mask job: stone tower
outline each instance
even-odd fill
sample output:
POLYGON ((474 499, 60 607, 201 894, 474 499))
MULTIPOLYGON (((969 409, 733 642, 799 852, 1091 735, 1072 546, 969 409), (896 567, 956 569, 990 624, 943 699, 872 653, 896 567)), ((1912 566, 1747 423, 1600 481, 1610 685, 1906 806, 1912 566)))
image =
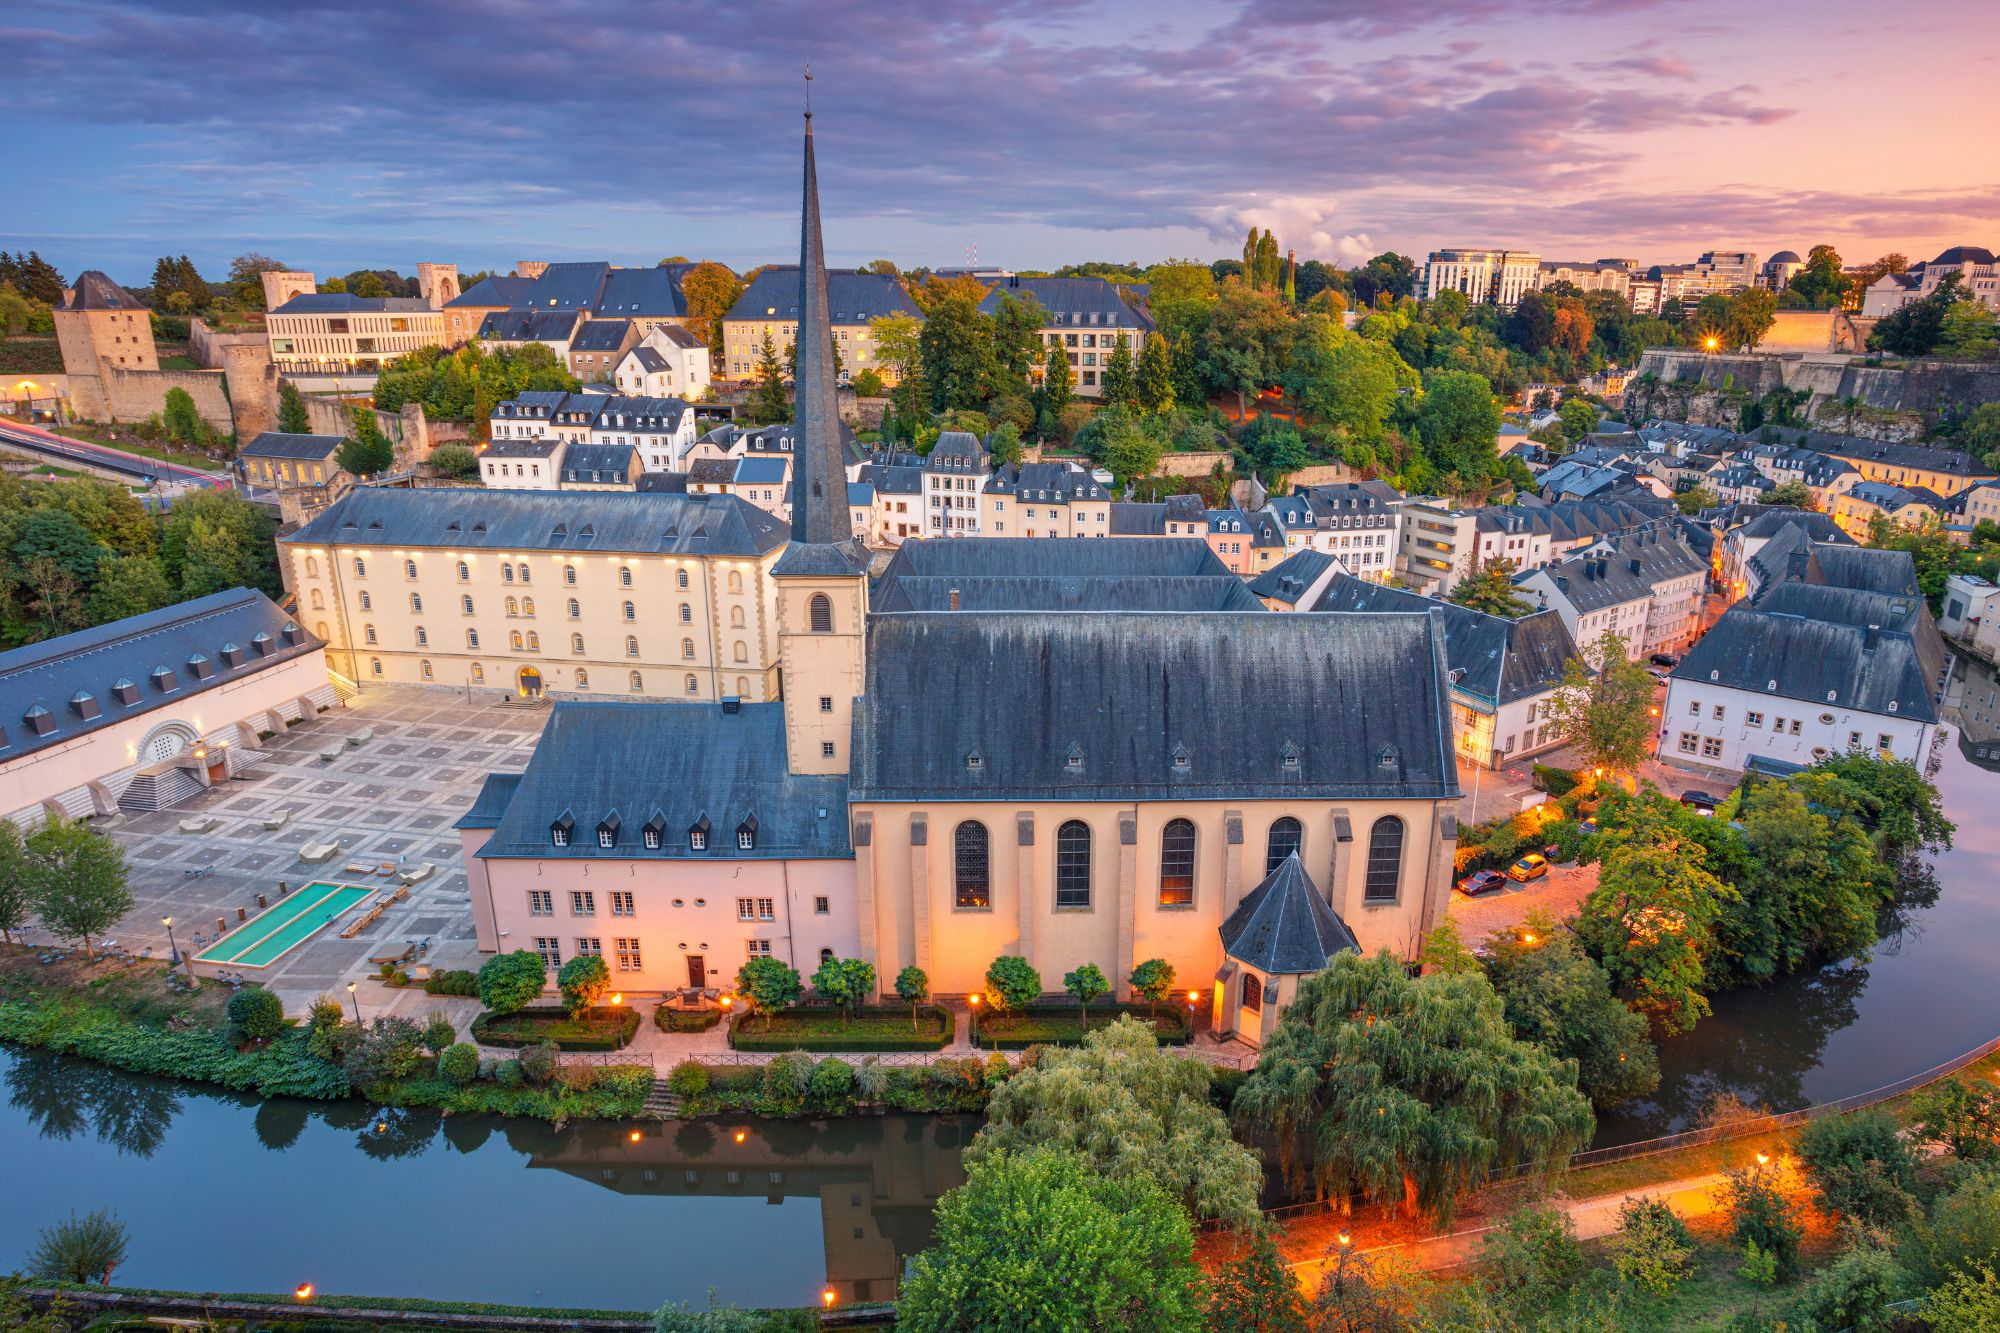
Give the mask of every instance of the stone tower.
POLYGON ((531 279, 540 277, 549 266, 549 261, 527 260, 517 261, 514 270, 514 276, 531 279))
POLYGON ((867 552, 854 537, 846 493, 846 470, 837 411, 832 339, 818 200, 811 114, 807 111, 805 132, 792 507, 792 540, 774 566, 789 770, 798 774, 844 774, 848 771, 853 701, 864 684, 867 552))
POLYGON ((456 264, 438 263, 419 263, 417 275, 422 299, 433 309, 438 309, 461 294, 458 272, 456 264))
POLYGON ((74 410, 84 419, 109 420, 115 417, 106 378, 106 368, 151 371, 159 370, 149 311, 142 303, 100 271, 84 271, 51 312, 74 410))
POLYGON ((260 274, 267 310, 276 310, 297 295, 316 293, 316 279, 313 273, 305 271, 293 271, 271 270, 260 274))

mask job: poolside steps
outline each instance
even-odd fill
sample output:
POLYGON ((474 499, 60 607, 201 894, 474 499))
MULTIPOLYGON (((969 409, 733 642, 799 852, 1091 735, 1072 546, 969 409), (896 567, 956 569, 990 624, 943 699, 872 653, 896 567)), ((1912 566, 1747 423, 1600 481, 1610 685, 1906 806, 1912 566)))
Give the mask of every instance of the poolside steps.
POLYGON ((154 773, 141 773, 135 776, 119 798, 119 809, 133 813, 148 813, 168 808, 190 798, 203 790, 202 784, 187 770, 179 767, 169 767, 154 773))

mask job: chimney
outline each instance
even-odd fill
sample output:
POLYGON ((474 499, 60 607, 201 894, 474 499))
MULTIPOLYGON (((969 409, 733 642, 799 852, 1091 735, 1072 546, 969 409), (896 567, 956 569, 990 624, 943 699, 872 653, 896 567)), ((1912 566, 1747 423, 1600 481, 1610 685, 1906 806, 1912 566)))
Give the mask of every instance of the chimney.
POLYGON ((1866 628, 1864 639, 1864 648, 1869 651, 1873 651, 1879 646, 1880 638, 1880 626, 1876 624, 1869 624, 1866 628))
POLYGON ((949 601, 949 610, 955 612, 960 609, 960 588, 954 587, 949 589, 948 597, 949 601))

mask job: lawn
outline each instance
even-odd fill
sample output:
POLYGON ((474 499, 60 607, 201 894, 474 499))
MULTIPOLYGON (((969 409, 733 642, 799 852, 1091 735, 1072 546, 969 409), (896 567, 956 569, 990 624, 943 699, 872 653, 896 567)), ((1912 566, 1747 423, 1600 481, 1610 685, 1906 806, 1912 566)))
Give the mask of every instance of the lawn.
POLYGON ((104 428, 89 429, 71 426, 60 428, 56 433, 67 437, 101 445, 128 453, 173 463, 200 470, 216 471, 225 468, 225 463, 202 452, 184 449, 177 446, 141 440, 129 427, 119 431, 117 439, 112 439, 104 428))
POLYGON ((955 1027, 950 1015, 940 1008, 925 1008, 913 1025, 911 1010, 900 1006, 861 1008, 846 1016, 832 1008, 791 1009, 771 1014, 744 1014, 732 1023, 731 1044, 738 1050, 783 1051, 861 1051, 938 1050, 950 1041, 955 1027))
MULTIPOLYGON (((975 1014, 974 1043, 983 1049, 1018 1050, 1034 1044, 1059 1045, 1080 1045, 1086 1033, 1082 1011, 1074 1007, 1059 1006, 1035 1007, 1014 1011, 998 1012, 988 1011, 975 1014)), ((1170 1006, 1155 1007, 1143 1003, 1094 1006, 1089 1012, 1088 1027, 1093 1030, 1108 1025, 1124 1014, 1151 1025, 1163 1044, 1179 1044, 1188 1041, 1188 1026, 1179 1011, 1170 1006)))
POLYGON ((145 1025, 163 1026, 176 1017, 189 1019, 202 1026, 221 1026, 230 989, 219 981, 203 980, 196 991, 170 990, 166 982, 168 970, 165 960, 144 960, 129 964, 107 958, 84 962, 79 950, 0 944, 0 1000, 35 1001, 52 995, 73 996, 145 1025), (68 957, 46 966, 38 960, 44 953, 65 952, 68 957))
POLYGON ((599 1006, 574 1019, 562 1008, 536 1007, 501 1016, 483 1011, 474 1022, 472 1032, 476 1041, 489 1045, 523 1047, 551 1039, 562 1050, 616 1050, 628 1045, 636 1031, 640 1020, 637 1010, 628 1006, 599 1006))
POLYGON ((187 371, 194 371, 202 369, 189 355, 166 355, 158 357, 158 368, 162 370, 187 371))

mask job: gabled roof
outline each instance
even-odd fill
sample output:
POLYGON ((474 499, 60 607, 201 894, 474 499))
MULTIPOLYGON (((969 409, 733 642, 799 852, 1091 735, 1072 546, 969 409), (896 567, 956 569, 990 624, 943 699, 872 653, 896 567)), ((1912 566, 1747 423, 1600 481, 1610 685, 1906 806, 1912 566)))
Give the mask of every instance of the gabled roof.
POLYGON ((411 489, 366 487, 353 490, 280 542, 305 546, 359 544, 469 550, 630 553, 755 556, 785 545, 784 525, 736 496, 623 492, 535 491, 446 488, 411 489))
POLYGON ((1110 495, 1087 470, 1072 462, 1008 464, 994 471, 986 487, 987 493, 1012 495, 1023 504, 1046 503, 1069 503, 1083 501, 1107 501, 1110 495))
POLYGON ((237 450, 239 457, 257 457, 290 460, 324 460, 335 452, 344 441, 342 436, 267 431, 260 434, 237 450))
POLYGON ((78 275, 68 297, 56 308, 67 311, 95 310, 146 311, 144 304, 101 271, 89 270, 78 275))
POLYGON ((632 349, 627 355, 636 360, 642 371, 649 373, 658 373, 668 371, 671 367, 664 357, 654 348, 642 345, 632 349))
POLYGON ((322 645, 260 591, 237 588, 0 653, 0 762, 66 743, 172 701, 237 682, 262 669, 317 651, 322 645))
POLYGON ((1893 715, 1924 722, 1937 721, 1930 675, 1913 637, 1907 632, 1771 612, 1743 602, 1731 607, 1671 672, 1674 679, 1713 684, 1822 707, 1844 707, 1886 716, 1893 715))
POLYGON ((605 352, 618 350, 630 334, 632 326, 630 319, 595 319, 586 323, 571 340, 571 350, 583 352, 605 352))
POLYGON ((595 308, 611 268, 604 262, 565 262, 549 264, 514 308, 541 310, 588 310, 595 308))
POLYGON ((1270 569, 1261 573, 1248 584, 1249 591, 1258 598, 1277 601, 1301 610, 1300 601, 1331 567, 1339 563, 1334 555, 1309 548, 1300 550, 1270 569))
POLYGON ((489 275, 447 303, 444 308, 511 308, 523 303, 535 284, 536 279, 507 275, 489 275))
POLYGON ((841 776, 795 776, 788 769, 782 703, 741 704, 733 714, 720 705, 558 701, 493 834, 477 854, 483 859, 751 860, 852 858, 847 819, 847 781, 841 776), (593 831, 613 811, 621 818, 616 848, 600 848, 593 831), (567 811, 577 828, 564 847, 553 846, 550 826, 567 811), (691 850, 687 831, 705 817, 711 830, 705 850, 691 850), (733 831, 754 816, 755 849, 740 849, 733 831), (661 847, 646 849, 642 828, 657 816, 662 824, 661 847))
POLYGON ((1581 614, 1650 597, 1658 583, 1706 572, 1709 566, 1672 529, 1621 534, 1606 539, 1613 547, 1599 554, 1577 556, 1518 578, 1517 582, 1538 582, 1544 579, 1581 614))
POLYGON ((1262 612, 1265 608, 1235 576, 1086 577, 1072 576, 968 576, 900 577, 885 581, 878 598, 871 598, 870 614, 959 611, 1225 611, 1262 612))
MULTIPOLYGON (((887 314, 903 314, 920 321, 925 317, 893 274, 865 274, 850 270, 828 269, 827 280, 830 319, 833 325, 858 325, 887 314)), ((796 321, 801 283, 797 264, 765 267, 726 314, 725 321, 796 321)))
POLYGON ((593 308, 594 314, 603 319, 684 317, 689 313, 679 284, 683 271, 677 267, 636 267, 614 268, 607 273, 593 308))
POLYGON ((1905 597, 1916 597, 1920 593, 1914 557, 1909 551, 1860 547, 1849 542, 1836 543, 1816 543, 1813 549, 1813 560, 1822 581, 1831 586, 1905 597))
POLYGON ((497 827, 522 779, 522 773, 495 772, 487 774, 471 808, 450 826, 456 829, 492 829, 497 827))
POLYGON ((1339 952, 1360 952, 1358 941, 1307 874, 1295 850, 1238 904, 1219 929, 1225 955, 1263 974, 1296 975, 1320 971, 1339 952))
POLYGON ((1560 683, 1566 662, 1578 652, 1572 634, 1554 609, 1535 612, 1513 620, 1345 574, 1336 575, 1312 610, 1318 612, 1390 613, 1437 612, 1444 626, 1446 659, 1456 677, 1453 690, 1496 706, 1548 693, 1560 683))
POLYGON ((1156 326, 1150 315, 1127 302, 1117 287, 1102 277, 1033 278, 1014 276, 998 280, 982 300, 978 310, 990 315, 999 309, 1004 295, 1022 301, 1033 300, 1050 314, 1051 326, 1115 328, 1150 330, 1156 326))
POLYGON ((562 465, 563 481, 580 483, 621 481, 629 479, 637 469, 636 449, 629 445, 572 442, 565 450, 562 465))
POLYGON ((1165 536, 1168 508, 1164 502, 1112 502, 1109 508, 1109 528, 1112 536, 1165 536))
POLYGON ((510 310, 489 312, 482 320, 477 336, 487 341, 565 343, 573 337, 583 319, 582 313, 572 310, 510 310))
MULTIPOLYGON (((1445 798, 1457 796, 1443 632, 1435 615, 1307 616, 1230 613, 1103 612, 1080 615, 964 611, 876 616, 869 621, 866 688, 854 707, 853 799, 880 801, 1445 798)), ((1170 544, 1101 540, 1085 544, 1130 549, 1170 544)), ((1055 543, 1011 541, 1034 550, 1055 543)))
POLYGON ((1809 449, 1859 462, 1868 462, 1883 466, 1932 470, 1959 477, 1990 477, 1995 471, 1965 452, 1919 445, 1860 438, 1818 431, 1773 428, 1781 438, 1789 439, 1809 449))
POLYGON ((977 435, 971 432, 951 430, 940 434, 931 451, 925 458, 925 470, 933 472, 961 472, 985 474, 990 457, 987 450, 977 435))
POLYGON ((968 537, 905 541, 896 552, 874 586, 878 596, 892 579, 914 576, 967 577, 1157 577, 1173 575, 1207 575, 1235 578, 1200 537, 1125 542, 1091 538, 1036 539, 968 537))
POLYGON ((684 326, 669 324, 656 326, 650 335, 657 334, 662 341, 670 342, 685 349, 705 348, 707 344, 684 326))

